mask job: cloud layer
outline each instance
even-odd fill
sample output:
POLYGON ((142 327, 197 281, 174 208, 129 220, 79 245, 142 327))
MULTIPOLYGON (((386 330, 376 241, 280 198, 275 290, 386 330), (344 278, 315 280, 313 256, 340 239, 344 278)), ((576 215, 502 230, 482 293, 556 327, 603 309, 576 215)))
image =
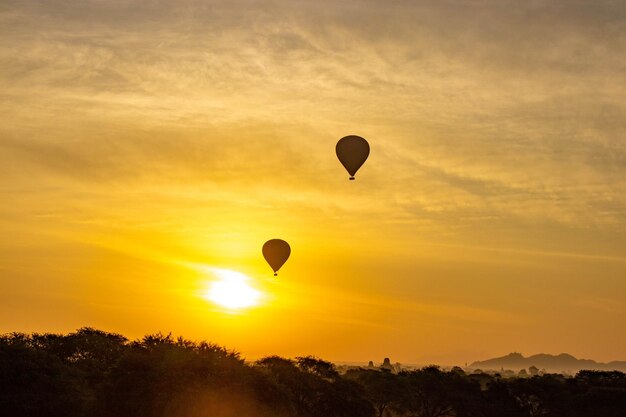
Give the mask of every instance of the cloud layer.
MULTIPOLYGON (((551 256, 556 265, 540 272, 554 284, 546 292, 560 293, 558 280, 573 273, 566 259, 588 259, 581 273, 590 279, 603 279, 604 261, 621 265, 626 248, 626 110, 626 5, 620 1, 528 1, 499 0, 362 2, 308 1, 50 1, 5 1, 0 8, 0 110, 4 119, 0 129, 0 200, 11 202, 0 207, 0 248, 14 248, 15 236, 28 248, 39 234, 104 245, 193 257, 206 250, 228 257, 220 248, 277 231, 309 244, 312 253, 334 250, 337 258, 352 257, 348 237, 365 253, 385 253, 380 265, 406 262, 395 273, 410 277, 417 266, 411 262, 417 248, 438 259, 491 265, 489 272, 476 265, 454 273, 474 278, 491 274, 476 290, 466 289, 478 299, 490 286, 505 294, 495 281, 508 275, 493 254, 498 250, 521 276, 544 256, 551 256), (346 190, 344 174, 334 156, 335 141, 346 134, 360 134, 371 140, 372 154, 354 187, 346 190)), ((613 281, 611 271, 593 295, 618 306, 626 287, 613 281)), ((443 285, 428 287, 432 294, 447 293, 461 303, 462 295, 443 285)), ((568 298, 573 306, 592 286, 590 282, 568 298)), ((521 311, 495 303, 505 317, 521 311)), ((405 283, 388 291, 402 294, 405 283)), ((439 266, 431 273, 448 276, 439 266)))

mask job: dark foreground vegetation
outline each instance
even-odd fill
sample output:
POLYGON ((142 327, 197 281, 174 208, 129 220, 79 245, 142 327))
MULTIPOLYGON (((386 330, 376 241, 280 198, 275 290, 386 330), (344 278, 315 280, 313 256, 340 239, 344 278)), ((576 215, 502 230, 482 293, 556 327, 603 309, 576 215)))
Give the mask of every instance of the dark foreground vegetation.
POLYGON ((466 374, 458 368, 446 373, 435 366, 396 374, 381 370, 351 369, 340 375, 331 363, 312 357, 300 357, 293 360, 272 356, 247 365, 237 353, 209 343, 197 343, 158 334, 132 342, 120 335, 85 328, 71 334, 13 334, 0 336, 0 415, 20 417, 72 416, 109 417, 277 417, 286 416, 313 417, 352 416, 366 417, 397 416, 416 417, 479 416, 490 417, 583 416, 622 417, 626 415, 626 374, 619 372, 580 371, 574 378, 551 375, 508 379, 482 374, 466 374))

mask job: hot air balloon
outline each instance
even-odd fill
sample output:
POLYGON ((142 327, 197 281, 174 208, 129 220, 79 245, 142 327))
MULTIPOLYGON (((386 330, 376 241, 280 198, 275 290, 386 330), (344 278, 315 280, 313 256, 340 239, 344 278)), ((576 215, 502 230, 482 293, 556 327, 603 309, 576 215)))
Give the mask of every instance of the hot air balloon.
POLYGON ((355 180, 354 176, 358 170, 368 158, 370 151, 369 143, 362 137, 353 135, 349 135, 339 140, 336 146, 336 153, 339 160, 348 172, 350 175, 350 180, 355 180))
POLYGON ((285 241, 280 239, 271 239, 264 244, 262 250, 263 255, 268 264, 270 265, 274 272, 274 276, 277 276, 277 272, 287 260, 289 258, 291 251, 289 244, 285 241))

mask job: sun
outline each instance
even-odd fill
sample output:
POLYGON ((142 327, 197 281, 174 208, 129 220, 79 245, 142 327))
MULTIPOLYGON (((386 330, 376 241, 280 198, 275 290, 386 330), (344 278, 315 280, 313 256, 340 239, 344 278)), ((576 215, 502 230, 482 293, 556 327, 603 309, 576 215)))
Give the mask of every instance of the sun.
POLYGON ((230 309, 242 309, 258 305, 261 297, 261 293, 249 284, 250 277, 235 271, 223 269, 213 269, 212 272, 219 279, 210 283, 208 288, 204 295, 204 298, 223 307, 230 309))

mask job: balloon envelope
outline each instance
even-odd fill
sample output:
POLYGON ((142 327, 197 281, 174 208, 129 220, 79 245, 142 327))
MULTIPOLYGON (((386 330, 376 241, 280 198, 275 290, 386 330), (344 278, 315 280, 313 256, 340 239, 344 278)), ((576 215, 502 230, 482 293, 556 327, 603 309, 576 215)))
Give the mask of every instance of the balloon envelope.
POLYGON ((354 176, 358 170, 368 158, 370 151, 369 143, 362 137, 354 135, 350 135, 339 140, 336 146, 336 153, 338 158, 350 175, 350 180, 354 180, 354 176))
POLYGON ((263 255, 268 264, 272 267, 275 277, 277 274, 277 272, 287 260, 289 258, 291 250, 289 245, 286 241, 279 239, 271 239, 264 244, 262 250, 263 255))

